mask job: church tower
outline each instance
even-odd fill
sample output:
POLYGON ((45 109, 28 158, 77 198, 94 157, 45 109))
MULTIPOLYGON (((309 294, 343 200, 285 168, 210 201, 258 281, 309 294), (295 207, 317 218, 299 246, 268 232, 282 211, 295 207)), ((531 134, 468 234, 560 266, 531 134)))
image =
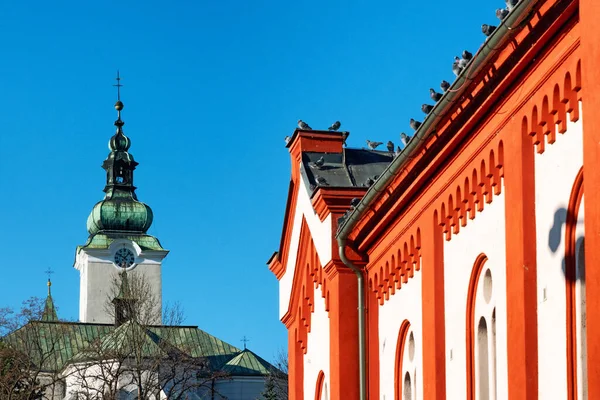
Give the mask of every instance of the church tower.
MULTIPOLYGON (((109 155, 101 166, 106 172, 105 198, 94 206, 87 220, 88 240, 83 246, 78 246, 76 253, 75 267, 80 273, 80 304, 79 321, 89 323, 115 323, 115 317, 111 311, 115 292, 115 284, 120 281, 119 274, 125 272, 143 283, 147 296, 151 297, 153 305, 152 320, 147 323, 160 324, 162 313, 162 291, 161 274, 162 262, 168 253, 156 238, 146 233, 153 221, 153 214, 151 208, 137 199, 133 182, 134 170, 138 164, 129 152, 131 141, 123 132, 124 123, 120 117, 124 106, 120 99, 120 91, 115 106, 118 116, 115 122, 116 132, 109 140, 109 155)), ((117 74, 117 88, 120 89, 120 79, 117 74)))

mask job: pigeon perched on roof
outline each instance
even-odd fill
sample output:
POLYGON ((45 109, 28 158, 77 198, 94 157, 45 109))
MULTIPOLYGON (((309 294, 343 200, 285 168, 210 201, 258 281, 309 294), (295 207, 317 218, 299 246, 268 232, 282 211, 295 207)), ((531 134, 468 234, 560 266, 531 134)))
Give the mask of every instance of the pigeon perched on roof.
POLYGON ((396 147, 395 156, 398 156, 402 151, 403 150, 399 147, 401 146, 398 146, 396 147))
POLYGON ((410 121, 410 125, 413 130, 418 130, 422 123, 411 118, 410 121))
POLYGON ((374 181, 371 177, 370 177, 369 176, 363 185, 364 186, 369 187, 373 185, 374 181))
POLYGON ((289 136, 285 136, 284 140, 285 140, 286 145, 289 144, 290 140, 291 142, 291 137, 289 136))
POLYGON ((509 12, 508 8, 503 8, 505 9, 497 9, 496 12, 496 17, 500 20, 502 21, 503 20, 507 17, 510 11, 509 12))
POLYGON ((359 198, 353 198, 352 200, 351 198, 350 205, 355 208, 360 202, 361 199, 359 198))
POLYGON ((482 33, 487 37, 488 37, 495 31, 496 27, 496 26, 485 24, 483 24, 482 27, 482 33))
POLYGON ((442 98, 443 94, 437 92, 432 88, 430 88, 430 95, 431 99, 437 102, 442 98))
POLYGON ((387 148, 390 153, 393 153, 394 151, 394 143, 392 141, 388 141, 387 144, 387 148))
POLYGON ((327 129, 330 131, 336 131, 340 128, 341 124, 341 122, 340 121, 336 121, 327 129))
POLYGON ((446 92, 450 87, 451 86, 450 83, 443 79, 440 85, 440 89, 441 87, 442 91, 446 92))
POLYGON ((457 58, 459 57, 455 57, 455 61, 458 60, 459 66, 464 69, 469 63, 473 56, 472 53, 471 53, 466 50, 464 50, 460 59, 457 58))
POLYGON ((312 128, 305 122, 301 120, 298 120, 298 128, 302 129, 303 130, 312 130, 312 128))
POLYGON ((512 11, 516 6, 518 4, 519 0, 505 0, 508 11, 512 11))
POLYGON ((376 148, 382 144, 384 143, 382 142, 373 142, 369 140, 366 140, 367 145, 371 150, 375 150, 376 148))
POLYGON ((328 185, 328 184, 325 178, 321 176, 317 175, 316 174, 315 179, 316 183, 319 185, 328 185))
POLYGON ((406 134, 403 131, 400 135, 400 140, 403 145, 405 149, 411 139, 411 137, 406 134))
POLYGON ((457 57, 456 56, 452 66, 452 73, 453 71, 454 75, 459 76, 461 73, 463 69, 460 65, 460 59, 457 57))
POLYGON ((324 164, 324 158, 322 155, 317 161, 313 162, 309 162, 309 166, 314 169, 321 169, 321 168, 324 164))
POLYGON ((423 104, 421 108, 421 109, 425 114, 429 114, 435 106, 428 104, 423 104))

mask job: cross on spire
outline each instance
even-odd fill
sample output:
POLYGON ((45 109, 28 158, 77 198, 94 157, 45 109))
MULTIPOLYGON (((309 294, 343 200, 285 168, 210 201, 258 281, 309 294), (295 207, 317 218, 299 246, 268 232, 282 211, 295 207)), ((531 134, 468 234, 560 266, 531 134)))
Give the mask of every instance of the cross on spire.
POLYGON ((118 102, 119 100, 120 102, 120 88, 124 85, 120 84, 120 79, 121 81, 119 70, 117 70, 117 77, 115 78, 117 82, 115 85, 112 86, 117 87, 118 102))
POLYGON ((51 294, 51 275, 55 272, 50 268, 52 267, 48 267, 46 271, 44 271, 48 276, 47 287, 48 285, 48 296, 52 295, 51 294))
POLYGON ((248 349, 247 348, 247 344, 250 340, 244 335, 242 339, 239 341, 242 341, 244 345, 244 350, 248 349))

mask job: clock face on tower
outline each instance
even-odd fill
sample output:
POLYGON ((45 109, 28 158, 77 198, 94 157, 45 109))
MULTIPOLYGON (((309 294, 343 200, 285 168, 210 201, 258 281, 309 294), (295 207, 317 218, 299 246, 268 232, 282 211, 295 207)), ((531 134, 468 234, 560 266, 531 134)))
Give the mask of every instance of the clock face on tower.
POLYGON ((114 256, 114 264, 118 267, 126 269, 130 268, 134 264, 135 260, 135 256, 133 252, 128 248, 124 247, 118 250, 117 250, 114 256))

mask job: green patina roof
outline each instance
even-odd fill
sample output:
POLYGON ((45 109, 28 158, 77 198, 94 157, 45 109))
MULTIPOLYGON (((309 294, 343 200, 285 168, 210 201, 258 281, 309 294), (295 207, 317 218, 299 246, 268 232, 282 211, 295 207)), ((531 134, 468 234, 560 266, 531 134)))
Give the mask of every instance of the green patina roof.
POLYGON ((48 294, 45 304, 41 319, 43 320, 41 321, 58 321, 58 318, 55 306, 54 305, 53 300, 50 294, 48 294))
POLYGON ((85 244, 77 247, 77 252, 82 249, 107 249, 115 239, 127 239, 132 241, 139 245, 142 250, 164 251, 164 249, 157 238, 153 236, 145 234, 138 234, 116 233, 99 233, 89 236, 85 244))
POLYGON ((222 370, 231 375, 267 375, 273 366, 247 349, 243 351, 193 326, 151 326, 145 327, 133 322, 128 322, 117 328, 113 325, 60 322, 54 321, 33 321, 18 330, 4 337, 3 341, 12 347, 31 355, 35 364, 40 366, 44 371, 58 371, 70 363, 95 358, 93 353, 99 344, 101 352, 115 350, 127 351, 128 341, 132 333, 143 340, 142 355, 148 357, 159 355, 167 350, 176 350, 192 357, 205 357, 214 371, 222 370))
POLYGON ((229 374, 234 376, 247 375, 261 376, 271 374, 275 368, 275 367, 248 349, 243 349, 238 355, 234 357, 225 364, 222 369, 229 374))

